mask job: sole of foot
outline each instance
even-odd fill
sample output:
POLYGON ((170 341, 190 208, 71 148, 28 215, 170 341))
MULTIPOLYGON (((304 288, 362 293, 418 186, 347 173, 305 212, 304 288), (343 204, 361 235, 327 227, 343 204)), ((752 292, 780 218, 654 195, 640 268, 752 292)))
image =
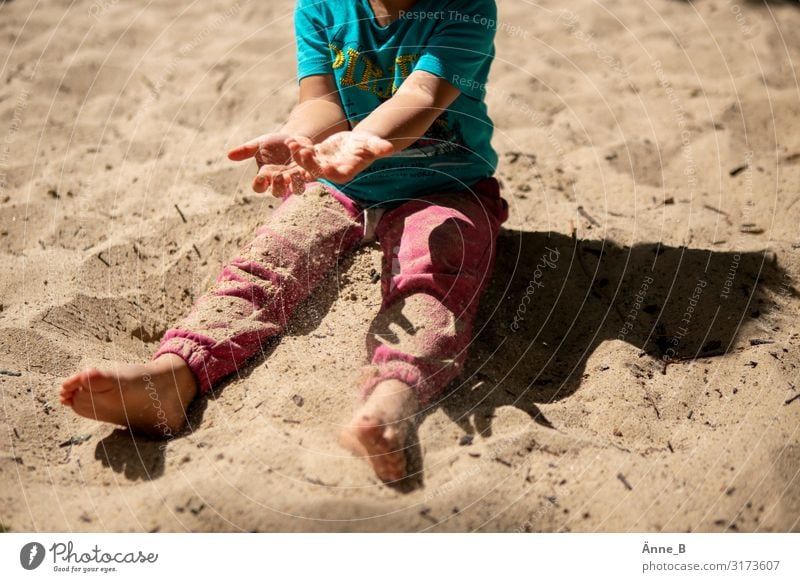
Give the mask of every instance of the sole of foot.
POLYGON ((407 477, 407 456, 406 452, 409 433, 413 426, 413 417, 417 410, 416 398, 409 386, 398 381, 387 381, 378 385, 367 401, 344 429, 341 436, 341 444, 353 454, 364 459, 370 463, 377 476, 384 482, 395 482, 407 477))
POLYGON ((141 365, 122 364, 110 370, 85 369, 64 380, 59 393, 60 402, 80 416, 127 427, 136 432, 158 437, 169 438, 181 430, 186 424, 186 408, 196 394, 197 390, 194 377, 185 362, 176 355, 168 354, 150 363, 141 365))

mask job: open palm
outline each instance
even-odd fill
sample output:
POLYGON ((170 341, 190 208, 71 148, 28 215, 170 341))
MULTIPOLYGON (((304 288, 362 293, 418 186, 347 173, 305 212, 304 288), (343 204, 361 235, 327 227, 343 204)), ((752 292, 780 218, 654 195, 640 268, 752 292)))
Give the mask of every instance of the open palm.
POLYGON ((391 155, 395 149, 389 141, 373 135, 351 131, 346 131, 334 134, 315 146, 290 137, 286 142, 296 163, 313 176, 325 178, 336 183, 347 183, 377 159, 391 155))
MULTIPOLYGON (((305 182, 313 180, 308 172, 293 160, 291 151, 286 143, 290 136, 278 133, 272 133, 263 135, 233 149, 228 154, 229 160, 242 161, 254 158, 258 166, 258 171, 253 181, 252 187, 255 192, 262 193, 271 187, 272 194, 277 197, 282 197, 289 191, 298 194, 302 193, 305 187, 305 182)), ((297 142, 309 146, 313 145, 310 139, 302 137, 293 137, 297 142)))

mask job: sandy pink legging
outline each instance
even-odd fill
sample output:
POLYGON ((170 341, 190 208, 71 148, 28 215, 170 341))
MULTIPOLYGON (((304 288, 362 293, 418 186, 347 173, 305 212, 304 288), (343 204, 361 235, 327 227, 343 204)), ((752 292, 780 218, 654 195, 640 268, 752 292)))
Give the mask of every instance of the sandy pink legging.
MULTIPOLYGON (((359 387, 364 399, 383 380, 398 379, 413 387, 421 405, 429 405, 460 372, 471 337, 478 302, 493 269, 498 229, 509 213, 496 179, 488 178, 461 192, 437 194, 404 203, 384 214, 375 232, 384 254, 381 280, 383 301, 366 339, 371 364, 364 368, 359 387)), ((353 201, 328 186, 311 184, 303 195, 288 196, 256 236, 222 271, 213 287, 197 301, 188 316, 166 332, 153 359, 169 352, 184 358, 196 377, 201 395, 263 352, 265 342, 282 333, 296 308, 320 283, 342 255, 356 248, 362 240, 363 213, 353 201)))

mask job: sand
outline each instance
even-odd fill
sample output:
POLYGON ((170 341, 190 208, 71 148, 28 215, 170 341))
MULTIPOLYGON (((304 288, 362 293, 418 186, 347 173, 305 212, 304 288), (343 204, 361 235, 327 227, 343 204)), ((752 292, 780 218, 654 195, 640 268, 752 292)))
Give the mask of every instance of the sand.
POLYGON ((77 417, 57 404, 60 379, 83 366, 147 361, 165 330, 212 284, 221 267, 269 216, 277 203, 248 189, 254 166, 226 161, 227 148, 277 125, 296 97, 290 2, 140 3, 127 0, 0 2, 0 363, 0 529, 19 531, 800 531, 800 407, 796 282, 800 272, 800 94, 794 65, 800 53, 800 12, 792 2, 673 1, 572 3, 501 0, 496 59, 488 99, 511 217, 501 234, 498 267, 482 307, 469 365, 441 404, 423 413, 412 461, 414 476, 400 487, 386 487, 337 445, 337 435, 357 404, 354 383, 365 356, 365 335, 378 307, 380 252, 369 245, 343 261, 267 355, 191 408, 191 430, 168 443, 132 437, 127 431, 77 417))

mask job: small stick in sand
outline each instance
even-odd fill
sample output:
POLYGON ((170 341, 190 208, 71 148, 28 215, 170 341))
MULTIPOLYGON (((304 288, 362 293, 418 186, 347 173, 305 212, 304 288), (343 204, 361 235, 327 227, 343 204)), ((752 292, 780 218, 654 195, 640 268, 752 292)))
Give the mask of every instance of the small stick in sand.
POLYGON ((578 206, 577 209, 578 213, 593 225, 596 226, 601 226, 599 222, 590 215, 582 206, 578 206))
POLYGON ((72 332, 59 325, 48 320, 47 317, 50 313, 53 307, 49 307, 45 313, 40 319, 44 322, 56 328, 69 334, 72 332))
POLYGON ((83 443, 87 441, 92 437, 89 435, 76 435, 71 437, 65 441, 61 442, 58 446, 62 448, 64 447, 71 446, 83 443))
POLYGON ((661 420, 661 416, 660 411, 655 402, 652 398, 649 393, 646 392, 645 400, 652 406, 656 414, 657 418, 657 419, 661 420))
POLYGON ((729 171, 729 176, 734 177, 745 170, 749 166, 746 164, 739 166, 729 171))
POLYGON ((786 400, 784 404, 787 405, 788 405, 795 401, 800 400, 800 394, 798 394, 786 400))
POLYGON ((188 222, 185 216, 177 204, 174 205, 174 206, 181 218, 184 223, 188 223, 188 222))
POLYGON ((141 251, 138 247, 135 242, 134 242, 132 246, 136 255, 139 260, 143 260, 147 258, 148 258, 145 254, 141 252, 141 251))

